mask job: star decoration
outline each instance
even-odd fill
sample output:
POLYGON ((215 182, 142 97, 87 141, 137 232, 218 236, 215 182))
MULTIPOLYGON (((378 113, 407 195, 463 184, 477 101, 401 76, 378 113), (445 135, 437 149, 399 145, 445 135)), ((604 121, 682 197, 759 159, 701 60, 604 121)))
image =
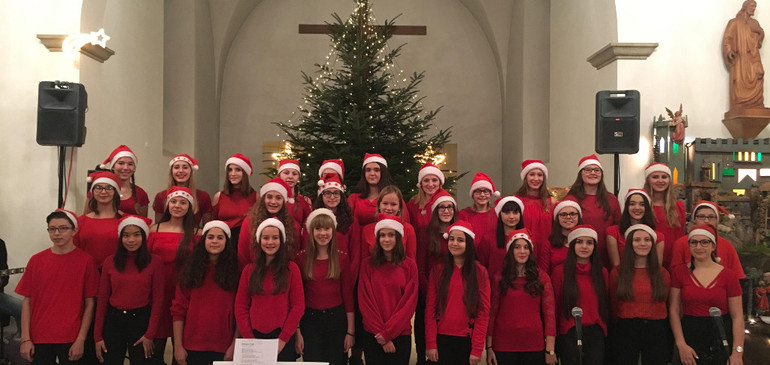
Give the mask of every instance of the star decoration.
POLYGON ((96 32, 92 32, 90 33, 91 39, 91 44, 101 46, 102 48, 106 48, 106 42, 111 39, 111 37, 105 34, 103 27, 96 32))

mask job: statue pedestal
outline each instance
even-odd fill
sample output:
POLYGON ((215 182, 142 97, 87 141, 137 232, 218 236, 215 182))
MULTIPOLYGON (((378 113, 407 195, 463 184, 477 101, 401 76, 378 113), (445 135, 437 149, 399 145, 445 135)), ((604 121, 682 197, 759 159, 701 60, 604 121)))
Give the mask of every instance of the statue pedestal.
POLYGON ((735 108, 725 113, 723 123, 730 133, 733 138, 752 139, 757 137, 760 133, 770 122, 770 108, 735 108))

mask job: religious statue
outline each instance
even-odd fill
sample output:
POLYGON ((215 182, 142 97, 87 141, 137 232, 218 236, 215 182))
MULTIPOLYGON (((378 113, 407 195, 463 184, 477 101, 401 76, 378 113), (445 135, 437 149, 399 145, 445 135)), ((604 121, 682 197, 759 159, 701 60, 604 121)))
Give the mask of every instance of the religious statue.
POLYGON ((674 126, 675 129, 671 137, 673 142, 682 145, 685 135, 685 123, 682 115, 684 110, 681 103, 678 111, 674 113, 669 108, 665 108, 668 114, 671 118, 670 126, 674 126))

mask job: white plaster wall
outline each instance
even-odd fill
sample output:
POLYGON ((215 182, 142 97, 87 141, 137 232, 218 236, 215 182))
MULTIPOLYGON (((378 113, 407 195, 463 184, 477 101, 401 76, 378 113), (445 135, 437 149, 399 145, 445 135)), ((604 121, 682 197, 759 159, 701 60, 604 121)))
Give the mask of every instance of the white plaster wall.
MULTIPOLYGON (((427 77, 420 88, 420 94, 427 96, 424 105, 429 110, 444 105, 436 122, 439 129, 453 126, 454 142, 459 143, 459 170, 484 171, 499 181, 501 161, 500 123, 502 110, 498 74, 488 43, 478 24, 460 2, 432 0, 418 2, 401 0, 374 3, 374 14, 379 23, 403 12, 397 24, 410 25, 428 25, 428 36, 395 36, 390 45, 407 43, 397 61, 398 65, 406 74, 426 70, 427 77)), ((321 35, 298 35, 297 24, 331 21, 330 13, 335 11, 345 18, 353 11, 353 4, 343 0, 329 0, 309 2, 265 0, 258 5, 246 21, 234 41, 227 58, 222 85, 220 161, 223 161, 233 153, 245 153, 258 165, 263 141, 281 140, 277 128, 269 122, 289 119, 301 101, 302 89, 300 71, 315 72, 314 63, 323 62, 331 48, 328 37, 321 35)), ((467 178, 459 184, 460 206, 471 203, 466 193, 472 178, 467 178)), ((360 161, 345 161, 350 165, 360 161)))

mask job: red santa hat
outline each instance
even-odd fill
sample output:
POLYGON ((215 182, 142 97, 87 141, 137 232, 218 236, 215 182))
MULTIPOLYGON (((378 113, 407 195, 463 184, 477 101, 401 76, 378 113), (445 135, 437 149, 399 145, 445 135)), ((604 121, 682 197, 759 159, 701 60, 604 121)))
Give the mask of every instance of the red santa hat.
POLYGON ((68 218, 72 224, 74 229, 78 229, 78 222, 77 215, 73 212, 69 210, 61 208, 54 210, 57 212, 63 212, 68 218))
POLYGON ((524 205, 523 203, 518 197, 514 196, 505 196, 507 197, 502 197, 496 200, 495 203, 495 211, 497 215, 499 215, 504 205, 509 202, 515 202, 519 207, 522 214, 524 213, 524 205))
MULTIPOLYGON (((698 225, 693 227, 690 231, 688 235, 688 240, 692 238, 697 235, 701 235, 705 236, 714 242, 715 248, 718 241, 717 236, 716 230, 714 226, 707 224, 702 225, 698 225)), ((716 249, 714 252, 714 259, 717 263, 721 262, 721 258, 716 256, 716 249)))
POLYGON ((285 242, 286 236, 285 227, 283 223, 278 219, 274 217, 265 219, 258 227, 255 236, 256 242, 260 242, 260 237, 262 232, 264 228, 269 227, 275 227, 279 230, 281 237, 285 242))
POLYGON ((475 234, 472 226, 469 222, 462 220, 458 220, 453 224, 448 227, 446 231, 443 235, 444 239, 448 239, 451 232, 455 230, 463 232, 468 235, 475 240, 475 234))
POLYGON ((397 216, 388 215, 383 213, 378 213, 378 220, 375 226, 375 239, 381 229, 385 228, 389 228, 394 230, 400 234, 403 238, 404 232, 402 218, 397 216))
POLYGON ((181 161, 188 163, 193 171, 197 171, 199 168, 196 160, 190 156, 186 154, 180 154, 175 156, 170 160, 169 165, 170 166, 174 166, 172 165, 176 162, 181 161))
POLYGON ((387 162, 385 158, 379 154, 372 154, 366 153, 363 162, 362 167, 364 167, 369 163, 376 162, 374 163, 379 163, 385 166, 386 167, 388 166, 387 162))
POLYGON ((269 180, 269 181, 260 188, 260 196, 264 196, 267 192, 274 191, 278 193, 283 197, 286 202, 290 204, 294 203, 293 195, 292 190, 287 183, 278 177, 269 180))
POLYGON ((112 153, 100 164, 100 168, 105 169, 111 169, 113 165, 117 162, 117 160, 123 157, 128 157, 132 159, 134 163, 134 165, 138 165, 138 160, 136 156, 130 148, 125 145, 120 145, 112 151, 112 153))
POLYGON ((529 246, 531 253, 533 250, 533 246, 530 232, 526 227, 521 229, 515 230, 509 232, 506 238, 506 251, 508 251, 513 244, 517 239, 522 239, 526 240, 529 246))
POLYGON ((567 207, 572 207, 576 209, 579 216, 582 216, 582 210, 578 202, 571 200, 567 199, 560 202, 554 207, 554 219, 556 219, 561 210, 567 207))
POLYGON ((593 155, 586 156, 584 157, 579 161, 578 170, 581 170, 590 165, 596 165, 601 169, 603 169, 602 165, 598 158, 595 154, 591 154, 593 155))
POLYGON ((480 189, 489 189, 493 196, 497 198, 501 195, 499 191, 497 191, 490 177, 482 172, 477 172, 472 181, 472 184, 469 190, 469 194, 472 199, 473 195, 473 191, 480 189))
POLYGON ((651 163, 645 170, 645 178, 649 177, 649 175, 655 172, 661 172, 665 173, 671 177, 672 175, 670 168, 666 165, 662 163, 651 163))
POLYGON ((572 228, 569 233, 567 240, 568 244, 579 237, 590 237, 597 241, 598 241, 598 234, 592 226, 585 224, 579 225, 572 228))
POLYGON ((338 174, 340 179, 344 179, 344 164, 342 159, 331 159, 327 160, 324 160, 322 164, 319 169, 319 178, 323 178, 323 171, 327 169, 331 169, 338 174))
POLYGON ((418 173, 418 178, 417 187, 420 187, 422 179, 429 175, 434 175, 438 177, 442 186, 444 184, 445 178, 443 174, 439 168, 434 164, 429 162, 425 162, 421 167, 418 173))
POLYGON ((170 200, 175 197, 182 197, 189 201, 190 204, 192 205, 194 201, 194 198, 190 189, 186 187, 178 186, 173 186, 167 190, 166 199, 166 206, 168 206, 170 200))
POLYGON ((145 234, 146 238, 149 234, 149 227, 153 221, 148 218, 136 215, 126 215, 119 220, 118 231, 118 236, 120 236, 124 228, 130 225, 138 226, 145 234))
POLYGON ((651 209, 651 199, 649 195, 645 190, 641 189, 629 189, 625 196, 624 201, 628 201, 631 195, 637 194, 642 196, 645 200, 649 209, 651 209))
POLYGON ((624 232, 624 237, 628 237, 631 233, 637 230, 641 230, 646 232, 647 233, 651 236, 653 242, 657 242, 657 233, 649 226, 645 224, 634 224, 636 225, 632 225, 624 232))
POLYGON ((327 173, 322 179, 318 181, 319 188, 317 193, 319 196, 325 191, 333 188, 342 191, 340 192, 345 192, 345 187, 342 183, 338 175, 333 173, 327 173))
POLYGON ((308 233, 312 235, 311 224, 312 220, 317 217, 321 215, 326 215, 332 219, 335 230, 337 226, 337 222, 335 214, 329 209, 325 208, 318 208, 310 212, 306 220, 306 228, 308 233))
POLYGON ((301 172, 298 160, 294 159, 284 159, 279 161, 279 166, 277 172, 279 174, 284 170, 289 169, 293 169, 297 171, 299 173, 301 172))
POLYGON ((701 207, 705 207, 709 208, 715 212, 717 219, 717 225, 720 220, 720 214, 728 215, 729 218, 734 218, 734 215, 730 214, 726 209, 713 202, 705 200, 701 200, 696 203, 693 209, 692 214, 692 219, 695 220, 697 210, 701 208, 701 207))
POLYGON ((111 172, 107 171, 98 171, 90 174, 87 179, 87 182, 91 183, 91 192, 97 184, 104 183, 110 185, 119 192, 120 189, 119 184, 119 179, 116 175, 111 172))
POLYGON ((208 231, 212 228, 220 228, 228 238, 231 238, 231 231, 229 226, 226 222, 219 220, 211 220, 204 225, 202 234, 204 238, 205 237, 208 231))
POLYGON ((241 154, 234 154, 233 156, 226 160, 226 166, 233 164, 239 167, 251 177, 253 171, 251 163, 249 158, 241 154))
POLYGON ((434 212, 439 205, 443 202, 450 202, 454 205, 454 210, 457 211, 457 204, 455 200, 450 193, 443 189, 439 189, 433 196, 432 199, 433 201, 431 205, 431 212, 434 212))
POLYGON ((536 169, 540 169, 543 173, 546 178, 548 177, 548 172, 547 168, 542 161, 538 160, 526 160, 521 163, 522 170, 520 174, 521 180, 524 181, 526 176, 531 170, 536 169))

